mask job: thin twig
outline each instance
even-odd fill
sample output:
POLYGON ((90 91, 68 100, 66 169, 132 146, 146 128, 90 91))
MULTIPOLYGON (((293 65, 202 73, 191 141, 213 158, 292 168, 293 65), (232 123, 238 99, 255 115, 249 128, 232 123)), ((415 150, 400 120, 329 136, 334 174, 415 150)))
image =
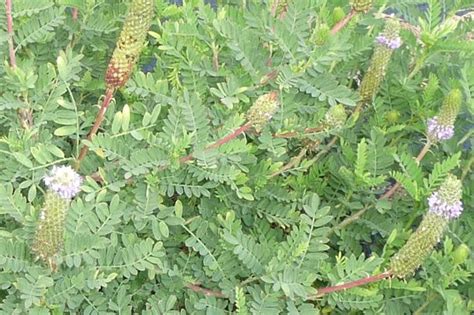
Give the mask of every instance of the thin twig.
POLYGON ((72 20, 76 22, 78 18, 78 8, 73 8, 72 11, 72 20))
MULTIPOLYGON (((352 223, 358 220, 371 206, 367 205, 365 207, 346 218, 342 222, 335 226, 329 231, 327 235, 331 234, 337 230, 339 230, 352 223)), ((402 185, 398 182, 392 186, 388 191, 378 198, 378 200, 383 200, 388 199, 393 196, 400 187, 402 185)), ((428 140, 424 147, 421 150, 415 160, 419 163, 425 156, 428 153, 432 143, 428 140)))
POLYGON ((332 35, 335 35, 337 33, 347 25, 350 21, 356 14, 356 10, 352 9, 351 10, 348 15, 347 15, 332 28, 331 31, 330 31, 332 35))
MULTIPOLYGON (((209 150, 217 148, 228 142, 232 140, 252 127, 253 126, 249 123, 243 125, 230 134, 218 140, 212 144, 206 147, 205 150, 209 150)), ((181 158, 179 159, 180 163, 185 163, 193 159, 194 158, 192 153, 188 155, 181 158)))
POLYGON ((392 273, 389 271, 377 275, 371 276, 350 282, 339 285, 322 288, 318 289, 317 293, 309 298, 309 299, 313 300, 321 297, 330 293, 341 291, 360 286, 370 283, 375 282, 391 277, 392 273))
POLYGON ((16 60, 14 43, 13 38, 14 34, 13 29, 12 6, 12 0, 6 0, 5 3, 6 12, 7 24, 7 31, 8 37, 9 53, 10 65, 14 70, 16 67, 16 60))
POLYGON ((188 283, 190 284, 186 284, 186 287, 191 290, 197 293, 200 293, 206 296, 211 296, 221 298, 226 298, 226 296, 220 291, 216 291, 201 287, 199 284, 188 283))
POLYGON ((329 230, 326 236, 328 236, 335 232, 337 230, 343 229, 346 226, 359 219, 370 207, 368 204, 361 209, 355 213, 345 219, 340 223, 329 230))
MULTIPOLYGON (((108 88, 110 89, 107 89, 100 109, 96 116, 96 118, 94 124, 91 129, 88 135, 87 140, 91 141, 93 137, 94 136, 95 136, 105 116, 106 111, 108 107, 109 106, 114 94, 114 89, 108 88)), ((76 161, 76 169, 79 169, 80 165, 80 164, 85 157, 88 151, 88 146, 84 145, 81 149, 79 156, 76 161)))
MULTIPOLYGON (((379 198, 379 200, 382 200, 387 199, 393 196, 395 193, 400 187, 401 186, 399 182, 398 182, 390 188, 386 193, 379 198)), ((422 149, 419 153, 417 157, 416 156, 416 161, 419 163, 429 151, 430 147, 431 147, 432 143, 428 140, 424 147, 422 149)))
POLYGON ((305 148, 303 148, 298 155, 294 157, 285 165, 281 168, 270 175, 269 178, 272 178, 281 174, 285 172, 290 169, 296 165, 300 163, 301 159, 306 155, 307 151, 307 149, 305 148))
POLYGON ((312 128, 307 128, 301 133, 295 132, 297 131, 290 132, 278 133, 273 135, 274 138, 283 138, 287 139, 291 138, 300 137, 306 135, 315 133, 320 132, 324 130, 324 127, 316 127, 312 128))

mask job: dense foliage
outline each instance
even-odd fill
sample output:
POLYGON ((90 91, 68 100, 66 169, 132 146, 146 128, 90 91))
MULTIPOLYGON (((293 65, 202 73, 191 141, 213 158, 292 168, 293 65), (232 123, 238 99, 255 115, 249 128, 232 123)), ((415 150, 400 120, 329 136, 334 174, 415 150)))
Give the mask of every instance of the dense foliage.
MULTIPOLYGON (((474 246, 472 209, 474 190, 472 169, 474 70, 474 22, 470 0, 376 0, 372 1, 280 0, 218 1, 214 7, 196 0, 178 6, 156 0, 152 23, 127 20, 127 4, 147 1, 92 0, 13 0, 13 40, 16 63, 12 65, 5 8, 0 11, 0 76, 0 310, 0 314, 468 314, 474 311, 473 261, 468 250, 474 246), (464 212, 456 219, 443 221, 420 257, 398 276, 343 291, 318 295, 318 288, 338 285, 390 270, 393 256, 409 260, 413 251, 399 251, 413 234, 409 243, 426 241, 428 234, 413 233, 419 225, 432 226, 441 219, 427 214, 428 200, 450 179, 458 185, 452 195, 462 197, 464 212), (45 186, 52 166, 74 165, 82 177, 81 191, 72 201, 61 199, 45 186), (114 95, 98 133, 87 138, 107 90, 110 96, 114 95), (447 125, 439 139, 427 134, 427 121, 447 125), (346 17, 349 24, 337 31, 330 30, 346 17), (77 159, 84 144, 90 149, 83 160, 77 159), (397 181, 401 187, 386 195, 397 181), (114 71, 121 74, 119 79, 111 81, 114 71), (111 58, 118 63, 107 71, 111 58)), ((136 12, 153 13, 137 5, 136 12)))

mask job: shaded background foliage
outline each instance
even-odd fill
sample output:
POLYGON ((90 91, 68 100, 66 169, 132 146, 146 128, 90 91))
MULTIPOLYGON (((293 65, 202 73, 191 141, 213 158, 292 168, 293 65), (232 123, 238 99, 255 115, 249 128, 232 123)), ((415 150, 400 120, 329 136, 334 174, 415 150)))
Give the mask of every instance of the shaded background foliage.
MULTIPOLYGON (((335 24, 333 10, 337 5, 349 12, 347 1, 302 0, 290 2, 282 20, 270 16, 271 3, 265 1, 219 2, 213 8, 193 0, 180 7, 156 0, 157 16, 148 37, 149 42, 129 83, 117 92, 100 133, 89 145, 91 150, 79 172, 86 177, 80 197, 74 200, 68 214, 60 270, 54 273, 33 258, 30 246, 43 197, 42 177, 52 164, 71 163, 94 119, 98 102, 104 89, 103 77, 126 11, 126 1, 14 0, 15 38, 18 70, 1 67, 0 104, 0 312, 12 314, 84 313, 199 314, 253 313, 262 314, 424 314, 467 314, 473 310, 472 260, 456 261, 456 249, 461 243, 473 248, 472 227, 472 118, 474 89, 472 20, 467 20, 445 34, 435 30, 456 12, 468 8, 471 1, 375 1, 373 10, 359 16, 335 37, 324 30, 335 24), (350 281, 384 270, 391 256, 402 246, 426 210, 426 197, 451 170, 463 179, 465 212, 451 227, 437 249, 411 280, 393 279, 308 301, 319 287, 350 281), (383 26, 382 12, 391 12, 424 30, 419 38, 406 29, 402 31, 403 47, 394 53, 379 94, 356 122, 336 132, 338 143, 323 155, 329 135, 326 131, 282 139, 275 134, 318 126, 329 108, 340 102, 350 111, 358 101, 357 86, 369 65, 374 39, 383 26), (444 97, 451 88, 461 88, 465 99, 453 139, 434 147, 418 167, 410 162, 424 144, 425 121, 436 113, 444 97), (250 106, 259 95, 278 89, 281 109, 261 133, 249 132, 213 151, 203 148, 241 125, 250 106), (395 171, 421 187, 419 193, 410 188, 389 200, 376 200, 387 188, 395 171), (17 109, 33 110, 33 126, 25 131, 18 122, 17 109), (304 149, 308 150, 300 161, 277 176, 271 176, 304 149), (207 296, 193 290, 190 284, 202 286, 227 297, 207 296), (364 215, 343 227, 341 221, 364 208, 364 215), (195 151, 193 163, 179 164, 179 158, 195 151), (69 7, 79 8, 79 20, 72 20, 69 7), (423 187, 429 176, 439 180, 423 187)), ((0 57, 8 60, 5 29, 0 30, 0 57)), ((6 25, 4 11, 0 12, 0 25, 6 25)))

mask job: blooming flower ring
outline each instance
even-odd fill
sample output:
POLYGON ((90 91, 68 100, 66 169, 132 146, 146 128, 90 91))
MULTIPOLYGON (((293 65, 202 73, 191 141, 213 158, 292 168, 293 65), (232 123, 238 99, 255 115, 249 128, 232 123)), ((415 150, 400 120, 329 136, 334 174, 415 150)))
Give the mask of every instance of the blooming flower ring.
POLYGON ((61 198, 66 199, 71 199, 79 193, 82 182, 82 177, 69 166, 53 166, 49 173, 42 179, 47 187, 58 194, 61 198))
POLYGON ((402 43, 400 37, 398 37, 391 39, 383 35, 380 35, 376 37, 376 40, 379 44, 384 45, 389 48, 393 50, 398 48, 400 47, 402 43))
POLYGON ((428 120, 428 135, 433 138, 437 140, 447 140, 451 138, 454 134, 454 127, 451 125, 443 125, 439 123, 438 118, 437 116, 434 117, 428 120))
POLYGON ((451 204, 444 200, 438 192, 434 192, 428 199, 429 208, 429 212, 434 213, 443 217, 447 219, 454 219, 460 216, 463 210, 462 202, 458 200, 451 204))

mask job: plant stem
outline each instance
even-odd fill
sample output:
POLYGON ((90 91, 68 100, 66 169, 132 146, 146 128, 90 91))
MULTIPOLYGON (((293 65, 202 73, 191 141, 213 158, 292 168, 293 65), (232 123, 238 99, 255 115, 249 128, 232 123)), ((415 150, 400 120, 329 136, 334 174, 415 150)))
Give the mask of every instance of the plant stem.
POLYGON ((72 8, 72 17, 73 21, 75 21, 76 22, 78 18, 78 8, 72 8))
MULTIPOLYGON (((251 124, 248 123, 243 125, 237 129, 232 133, 218 140, 212 144, 206 147, 205 150, 209 150, 217 148, 226 143, 227 143, 246 131, 251 128, 251 124)), ((181 158, 179 159, 180 163, 185 163, 193 159, 194 158, 192 153, 188 155, 181 158)))
POLYGON ((226 298, 226 297, 223 293, 219 291, 215 291, 208 289, 204 288, 197 284, 189 283, 190 284, 186 284, 186 287, 191 290, 195 292, 200 293, 206 296, 211 296, 221 298, 226 298))
POLYGON ((339 285, 327 287, 319 289, 315 295, 308 298, 313 300, 317 298, 321 297, 327 294, 335 292, 349 289, 355 287, 361 286, 370 283, 379 281, 387 278, 391 276, 392 275, 390 271, 389 271, 373 276, 371 276, 350 282, 339 285))
POLYGON ((9 46, 9 55, 10 65, 14 70, 16 67, 16 62, 15 49, 13 39, 13 28, 12 7, 12 0, 6 0, 5 3, 6 12, 7 24, 8 44, 9 46))
POLYGON ((329 230, 326 236, 328 236, 330 235, 337 230, 339 230, 343 228, 348 225, 357 220, 369 209, 369 205, 367 205, 355 213, 345 219, 340 223, 329 230))
MULTIPOLYGON (((386 193, 379 198, 379 200, 387 199, 393 196, 393 195, 398 189, 401 186, 399 182, 398 182, 390 188, 386 193)), ((424 147, 422 149, 419 153, 417 157, 416 156, 416 161, 419 163, 429 151, 430 147, 431 147, 432 143, 428 140, 424 147)))
POLYGON ((285 139, 298 137, 301 136, 308 134, 316 133, 322 131, 324 128, 320 126, 321 127, 310 128, 306 128, 303 133, 299 133, 295 131, 291 132, 287 132, 275 134, 272 136, 275 138, 285 138, 285 139))
MULTIPOLYGON (((341 229, 357 220, 370 208, 368 204, 366 206, 357 212, 351 215, 330 230, 327 235, 331 234, 337 230, 341 229)), ((390 188, 387 192, 377 199, 380 200, 388 199, 393 196, 398 189, 401 185, 398 182, 390 188)), ((429 151, 432 144, 429 140, 427 142, 420 152, 416 158, 416 161, 419 162, 422 160, 429 151)))
POLYGON ((307 151, 307 149, 305 148, 303 148, 298 155, 294 157, 286 164, 281 168, 270 175, 269 178, 272 178, 281 174, 287 171, 293 167, 300 163, 301 159, 306 155, 307 151))
MULTIPOLYGON (((109 106, 114 94, 114 89, 110 88, 109 87, 106 91, 101 107, 98 113, 97 113, 95 121, 87 137, 87 140, 92 140, 92 137, 95 136, 105 116, 106 111, 108 107, 109 106)), ((85 157, 88 151, 88 146, 84 145, 81 149, 79 156, 76 161, 76 169, 79 169, 80 165, 80 164, 85 157)))
POLYGON ((337 33, 347 25, 350 21, 356 14, 356 10, 352 9, 351 10, 348 15, 347 15, 332 28, 331 31, 330 31, 332 35, 335 35, 337 33))

